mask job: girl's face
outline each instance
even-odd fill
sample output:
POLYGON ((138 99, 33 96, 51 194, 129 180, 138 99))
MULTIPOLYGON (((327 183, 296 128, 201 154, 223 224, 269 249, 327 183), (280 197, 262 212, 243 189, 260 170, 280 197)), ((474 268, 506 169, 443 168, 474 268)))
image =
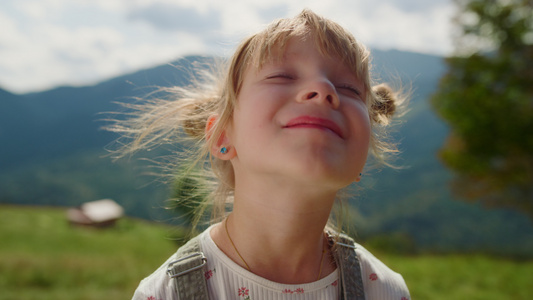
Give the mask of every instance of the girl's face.
POLYGON ((230 146, 234 147, 235 155, 231 160, 234 167, 237 183, 240 176, 272 176, 285 182, 293 181, 315 187, 323 186, 328 189, 337 190, 353 182, 362 170, 367 158, 370 136, 370 123, 365 98, 366 92, 360 80, 339 59, 322 56, 316 47, 315 42, 312 38, 303 39, 293 38, 288 43, 280 60, 269 60, 258 70, 253 67, 248 67, 244 74, 244 78, 235 109, 232 122, 226 132, 230 146))

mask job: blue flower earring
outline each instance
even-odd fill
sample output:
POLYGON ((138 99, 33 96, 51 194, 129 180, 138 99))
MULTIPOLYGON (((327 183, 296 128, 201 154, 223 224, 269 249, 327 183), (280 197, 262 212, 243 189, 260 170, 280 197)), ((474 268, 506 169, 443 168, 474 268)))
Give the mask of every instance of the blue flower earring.
POLYGON ((220 150, 220 153, 224 154, 228 153, 228 149, 226 147, 222 147, 220 150))

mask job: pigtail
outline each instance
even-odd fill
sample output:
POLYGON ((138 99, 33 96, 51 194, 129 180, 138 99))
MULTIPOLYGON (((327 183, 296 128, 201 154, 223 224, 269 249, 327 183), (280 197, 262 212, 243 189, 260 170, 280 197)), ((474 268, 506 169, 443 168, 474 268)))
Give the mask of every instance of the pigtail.
POLYGON ((207 97, 198 103, 193 105, 184 111, 184 114, 188 116, 187 118, 184 118, 182 125, 183 131, 191 138, 195 140, 201 140, 205 139, 205 135, 207 119, 213 112, 213 107, 217 100, 218 101, 219 97, 215 96, 211 97, 207 97))
POLYGON ((399 168, 390 162, 399 152, 396 143, 392 142, 388 132, 393 119, 401 117, 405 112, 404 108, 409 95, 405 93, 403 89, 397 90, 384 83, 372 86, 371 93, 371 100, 369 109, 369 113, 373 129, 373 134, 371 138, 371 153, 375 159, 376 167, 383 165, 394 168, 399 168))
POLYGON ((394 116, 398 109, 398 107, 404 100, 398 95, 401 93, 393 91, 387 84, 380 84, 372 87, 372 92, 375 96, 371 108, 371 118, 373 122, 383 125, 388 125, 394 116))

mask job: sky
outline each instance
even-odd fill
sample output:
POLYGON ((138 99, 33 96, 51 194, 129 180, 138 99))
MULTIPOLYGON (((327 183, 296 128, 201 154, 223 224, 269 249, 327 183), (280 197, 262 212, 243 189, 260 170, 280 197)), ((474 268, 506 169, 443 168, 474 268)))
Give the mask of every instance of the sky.
POLYGON ((170 62, 186 55, 208 55, 229 56, 241 39, 263 28, 274 19, 297 15, 303 8, 308 8, 339 23, 353 33, 356 38, 371 48, 383 50, 394 49, 444 56, 453 53, 451 20, 455 11, 452 0, 320 0, 233 0, 229 1, 211 0, 1 0, 0 8, 0 87, 14 93, 23 93, 40 91, 63 85, 88 85, 120 75, 170 62))

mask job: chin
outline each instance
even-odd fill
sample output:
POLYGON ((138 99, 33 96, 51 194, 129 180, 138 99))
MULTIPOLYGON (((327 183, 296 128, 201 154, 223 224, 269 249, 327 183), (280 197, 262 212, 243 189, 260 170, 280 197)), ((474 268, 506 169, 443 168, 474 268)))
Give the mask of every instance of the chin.
POLYGON ((312 166, 308 166, 299 170, 299 177, 305 179, 310 184, 316 186, 324 185, 328 189, 341 189, 349 185, 355 181, 356 176, 353 176, 353 174, 346 174, 345 170, 341 170, 337 167, 333 168, 333 167, 315 164, 312 166))

